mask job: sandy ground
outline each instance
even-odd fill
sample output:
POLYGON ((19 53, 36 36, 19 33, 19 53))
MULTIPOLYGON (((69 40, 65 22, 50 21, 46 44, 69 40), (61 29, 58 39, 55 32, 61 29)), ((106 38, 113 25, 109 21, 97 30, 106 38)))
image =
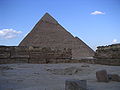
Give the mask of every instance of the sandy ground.
POLYGON ((76 79, 83 80, 87 80, 87 86, 88 90, 120 90, 120 82, 111 81, 107 83, 101 82, 97 82, 95 73, 99 70, 106 69, 108 73, 112 74, 116 74, 120 75, 120 66, 111 66, 92 64, 79 63, 75 63, 71 64, 70 63, 66 64, 1 64, 0 67, 0 90, 64 90, 65 88, 65 80, 70 79, 76 79), (3 67, 5 68, 2 68, 3 67))

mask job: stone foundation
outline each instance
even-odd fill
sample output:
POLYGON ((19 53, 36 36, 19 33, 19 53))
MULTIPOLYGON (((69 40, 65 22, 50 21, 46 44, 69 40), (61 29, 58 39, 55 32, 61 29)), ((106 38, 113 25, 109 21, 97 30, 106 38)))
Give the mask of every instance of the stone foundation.
POLYGON ((97 47, 96 53, 95 53, 94 57, 100 59, 120 59, 120 44, 114 44, 106 46, 101 46, 97 47))
POLYGON ((71 49, 67 48, 69 49, 65 48, 61 49, 53 48, 43 47, 45 48, 35 47, 31 47, 33 46, 28 47, 22 46, 0 46, 0 64, 13 63, 51 63, 64 62, 69 59, 70 60, 72 58, 71 49))

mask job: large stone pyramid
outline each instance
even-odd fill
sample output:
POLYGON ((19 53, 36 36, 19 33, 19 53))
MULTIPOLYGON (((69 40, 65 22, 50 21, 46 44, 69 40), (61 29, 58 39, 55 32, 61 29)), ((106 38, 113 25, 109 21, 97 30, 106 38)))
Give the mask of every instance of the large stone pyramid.
POLYGON ((51 16, 47 13, 46 13, 34 27, 30 33, 23 39, 19 45, 20 46, 35 46, 44 47, 61 48, 71 48, 72 50, 72 58, 79 59, 85 57, 92 57, 94 55, 94 51, 87 45, 81 40, 77 37, 75 37, 64 28, 51 16))

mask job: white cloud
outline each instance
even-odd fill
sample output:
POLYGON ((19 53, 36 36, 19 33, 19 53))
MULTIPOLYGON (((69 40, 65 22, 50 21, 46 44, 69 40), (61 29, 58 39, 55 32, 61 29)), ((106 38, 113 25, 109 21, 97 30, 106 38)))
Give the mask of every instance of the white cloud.
POLYGON ((102 15, 106 13, 99 11, 95 11, 90 13, 93 15, 102 15))
POLYGON ((3 29, 1 30, 0 31, 0 37, 3 38, 8 39, 15 38, 18 34, 23 33, 21 31, 17 31, 12 29, 3 29))
POLYGON ((118 43, 118 40, 117 39, 113 39, 112 42, 112 44, 118 43))

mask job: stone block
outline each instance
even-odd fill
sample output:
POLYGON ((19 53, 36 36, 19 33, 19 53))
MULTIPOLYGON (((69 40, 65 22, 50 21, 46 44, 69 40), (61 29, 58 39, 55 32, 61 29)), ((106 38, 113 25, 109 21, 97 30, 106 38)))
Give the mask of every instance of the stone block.
POLYGON ((6 64, 11 60, 9 59, 3 58, 5 59, 0 59, 0 64, 6 64))
POLYGON ((65 90, 87 90, 87 85, 86 80, 77 80, 74 79, 70 80, 66 80, 65 85, 65 90))
POLYGON ((109 80, 114 81, 120 82, 120 76, 117 74, 108 74, 109 80))
POLYGON ((11 47, 11 58, 15 59, 16 58, 21 58, 19 59, 24 58, 29 58, 28 48, 26 47, 20 47, 15 46, 11 47))
POLYGON ((2 59, 6 59, 10 57, 10 47, 4 46, 0 46, 0 58, 2 59))
POLYGON ((4 51, 0 52, 0 58, 2 59, 11 57, 10 56, 10 52, 7 52, 4 51))
POLYGON ((108 82, 109 81, 108 77, 107 72, 106 70, 101 70, 96 72, 96 77, 98 82, 108 82))

